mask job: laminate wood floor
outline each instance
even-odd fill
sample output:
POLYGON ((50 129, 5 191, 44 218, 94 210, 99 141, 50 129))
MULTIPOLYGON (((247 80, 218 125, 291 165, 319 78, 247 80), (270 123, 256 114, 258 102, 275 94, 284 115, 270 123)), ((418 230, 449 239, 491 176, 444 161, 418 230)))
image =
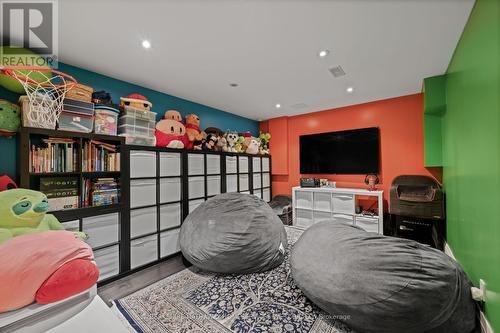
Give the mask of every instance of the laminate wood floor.
POLYGON ((152 284, 162 279, 180 271, 187 267, 184 262, 180 254, 165 261, 132 274, 98 288, 98 295, 105 301, 108 306, 111 306, 111 301, 117 299, 124 297, 152 284))

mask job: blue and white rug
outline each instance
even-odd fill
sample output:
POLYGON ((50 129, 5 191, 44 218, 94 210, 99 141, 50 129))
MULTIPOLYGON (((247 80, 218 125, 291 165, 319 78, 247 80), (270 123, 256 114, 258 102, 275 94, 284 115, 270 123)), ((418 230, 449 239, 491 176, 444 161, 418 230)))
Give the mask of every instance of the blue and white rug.
POLYGON ((293 227, 286 227, 289 241, 289 245, 285 261, 275 269, 266 272, 246 275, 220 275, 204 272, 192 267, 175 274, 135 293, 116 301, 115 306, 134 330, 140 333, 164 332, 179 333, 195 332, 204 333, 226 333, 230 332, 245 333, 283 332, 324 333, 349 333, 354 332, 336 318, 325 313, 310 302, 293 282, 290 271, 289 257, 290 249, 303 231, 293 227))

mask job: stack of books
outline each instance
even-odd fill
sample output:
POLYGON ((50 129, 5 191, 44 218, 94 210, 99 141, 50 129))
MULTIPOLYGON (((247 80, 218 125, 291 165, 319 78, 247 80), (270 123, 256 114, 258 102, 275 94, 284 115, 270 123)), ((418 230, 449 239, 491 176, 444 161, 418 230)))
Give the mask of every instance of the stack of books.
POLYGON ((82 199, 82 203, 83 207, 96 206, 108 205, 115 204, 119 203, 119 186, 117 182, 114 178, 98 178, 94 180, 87 179, 84 185, 82 199))
POLYGON ((39 173, 62 172, 73 172, 77 170, 77 150, 74 146, 74 140, 67 138, 50 138, 46 139, 42 139, 45 147, 36 147, 35 145, 31 145, 29 157, 30 172, 39 173))
POLYGON ((54 211, 68 209, 78 208, 78 178, 74 177, 42 177, 40 180, 40 191, 44 193, 47 196, 49 205, 49 211, 54 211))
POLYGON ((82 165, 83 171, 87 172, 106 171, 120 171, 120 153, 116 151, 116 146, 111 144, 101 142, 93 140, 89 142, 84 143, 82 150, 82 165))

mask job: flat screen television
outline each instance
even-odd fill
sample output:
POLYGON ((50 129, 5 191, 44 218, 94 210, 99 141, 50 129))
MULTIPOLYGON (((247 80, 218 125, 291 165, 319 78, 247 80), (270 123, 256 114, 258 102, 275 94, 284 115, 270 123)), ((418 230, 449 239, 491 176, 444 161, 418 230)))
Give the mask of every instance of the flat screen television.
POLYGON ((379 174, 379 128, 369 128, 359 129, 300 136, 300 174, 379 174))

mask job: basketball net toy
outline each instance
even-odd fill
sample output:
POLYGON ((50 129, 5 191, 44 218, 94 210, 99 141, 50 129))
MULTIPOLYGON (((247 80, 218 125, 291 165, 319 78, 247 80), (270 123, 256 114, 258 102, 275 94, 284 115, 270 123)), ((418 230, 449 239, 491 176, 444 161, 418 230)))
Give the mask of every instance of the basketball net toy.
POLYGON ((26 115, 31 127, 55 129, 56 124, 63 109, 63 103, 66 93, 76 85, 77 81, 71 76, 61 72, 46 67, 34 66, 4 66, 0 65, 0 73, 4 74, 18 81, 24 88, 29 100, 29 108, 26 115))

